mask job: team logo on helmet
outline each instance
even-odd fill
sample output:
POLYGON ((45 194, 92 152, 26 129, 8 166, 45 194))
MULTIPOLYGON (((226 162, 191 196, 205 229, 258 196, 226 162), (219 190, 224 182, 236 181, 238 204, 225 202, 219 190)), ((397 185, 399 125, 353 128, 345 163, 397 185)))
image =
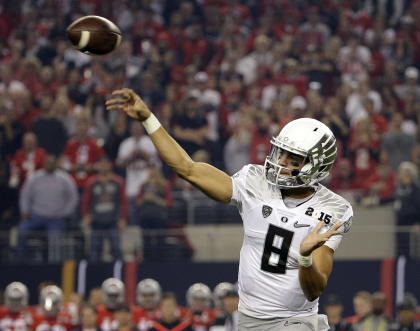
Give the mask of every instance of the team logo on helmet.
POLYGON ((264 218, 267 218, 272 212, 273 208, 269 206, 265 205, 263 205, 262 210, 262 214, 264 218))

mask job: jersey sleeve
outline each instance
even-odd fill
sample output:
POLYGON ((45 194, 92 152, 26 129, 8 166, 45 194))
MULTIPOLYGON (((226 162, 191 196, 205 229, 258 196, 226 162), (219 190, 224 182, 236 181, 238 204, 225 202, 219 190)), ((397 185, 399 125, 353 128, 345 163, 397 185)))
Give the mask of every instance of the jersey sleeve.
POLYGON ((346 211, 341 218, 342 219, 338 219, 330 225, 328 226, 324 226, 320 232, 321 233, 323 233, 329 230, 332 226, 338 222, 343 222, 344 224, 337 230, 341 233, 340 234, 331 236, 328 241, 325 242, 325 245, 336 251, 336 250, 340 244, 344 234, 348 232, 350 230, 352 223, 353 215, 353 211, 350 205, 348 203, 348 207, 346 211))
POLYGON ((245 166, 233 175, 231 176, 232 182, 232 195, 231 199, 230 204, 236 206, 241 212, 241 209, 246 190, 245 188, 246 184, 246 180, 249 168, 249 165, 245 165, 245 166))

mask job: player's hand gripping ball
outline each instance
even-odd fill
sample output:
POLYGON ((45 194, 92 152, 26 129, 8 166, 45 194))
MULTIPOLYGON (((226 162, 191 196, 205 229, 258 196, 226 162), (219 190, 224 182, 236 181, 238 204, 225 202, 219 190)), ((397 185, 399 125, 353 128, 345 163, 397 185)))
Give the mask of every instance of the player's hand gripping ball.
POLYGON ((99 16, 90 15, 82 17, 73 22, 67 29, 67 35, 73 46, 81 52, 91 55, 104 55, 113 51, 121 43, 122 37, 121 32, 115 24, 107 19, 99 16))

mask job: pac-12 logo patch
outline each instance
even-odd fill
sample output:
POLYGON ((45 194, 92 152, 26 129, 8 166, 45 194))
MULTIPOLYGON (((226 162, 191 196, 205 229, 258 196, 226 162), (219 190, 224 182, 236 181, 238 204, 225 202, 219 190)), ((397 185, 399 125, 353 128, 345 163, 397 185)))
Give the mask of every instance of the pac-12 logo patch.
POLYGON ((262 208, 262 214, 264 218, 267 218, 272 212, 273 208, 269 206, 265 205, 263 205, 262 208))

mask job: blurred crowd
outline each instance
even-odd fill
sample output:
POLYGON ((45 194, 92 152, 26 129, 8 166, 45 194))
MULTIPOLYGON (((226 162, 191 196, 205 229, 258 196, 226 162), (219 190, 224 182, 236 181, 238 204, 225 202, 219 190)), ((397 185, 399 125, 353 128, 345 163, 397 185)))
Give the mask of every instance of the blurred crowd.
MULTIPOLYGON (((196 283, 190 286, 186 293, 187 307, 179 306, 175 292, 162 292, 159 282, 150 278, 144 279, 138 283, 136 291, 136 303, 128 306, 125 297, 125 287, 123 282, 116 278, 108 278, 103 282, 101 288, 93 288, 86 299, 74 292, 65 300, 61 289, 54 284, 46 282, 41 284, 38 305, 28 307, 28 288, 18 281, 10 284, 4 289, 4 305, 0 307, 0 330, 41 331, 45 330, 76 331, 160 331, 164 330, 207 331, 238 331, 238 293, 235 285, 228 282, 220 282, 212 292, 208 286, 202 283, 196 283)), ((338 296, 332 294, 321 300, 321 307, 327 316, 331 331, 420 331, 420 313, 416 299, 411 293, 407 293, 398 304, 395 319, 387 315, 386 308, 388 303, 385 294, 381 292, 370 293, 366 291, 359 291, 353 297, 354 316, 343 317, 343 304, 338 296)))
MULTIPOLYGON (((208 286, 202 283, 196 283, 190 286, 186 293, 187 307, 179 306, 175 292, 162 292, 159 282, 150 278, 144 279, 137 284, 135 305, 127 305, 125 297, 125 287, 123 282, 116 278, 108 278, 103 282, 101 288, 93 288, 86 299, 76 293, 71 293, 65 301, 63 291, 54 284, 47 282, 41 284, 38 305, 28 306, 28 288, 18 281, 10 284, 4 289, 4 305, 0 307, 0 330, 40 331, 48 330, 71 331, 162 331, 166 330, 191 331, 238 331, 238 293, 235 285, 228 282, 220 282, 212 292, 208 286)), ((321 307, 327 316, 331 331, 420 331, 420 314, 416 298, 408 292, 397 305, 396 319, 386 314, 387 298, 383 292, 370 293, 366 291, 359 291, 353 297, 354 316, 343 317, 343 304, 338 296, 331 294, 321 301, 321 307)))
MULTIPOLYGON (((325 184, 355 203, 370 206, 394 202, 398 224, 410 227, 420 243, 419 181, 420 157, 420 2, 416 0, 386 1, 356 0, 328 0, 321 2, 306 0, 135 0, 31 0, 13 1, 1 0, 0 5, 0 190, 3 198, 0 203, 0 230, 7 231, 17 226, 16 255, 18 259, 25 257, 25 247, 31 230, 48 230, 49 244, 53 249, 60 241, 60 234, 67 227, 91 229, 91 259, 99 260, 104 237, 109 240, 113 257, 120 258, 118 233, 129 223, 150 230, 172 228, 181 229, 187 214, 186 203, 200 193, 177 177, 163 164, 140 123, 132 122, 122 113, 105 111, 104 103, 112 90, 127 86, 138 92, 149 105, 163 125, 196 161, 209 162, 232 175, 246 163, 263 163, 268 152, 270 139, 286 122, 299 117, 312 117, 321 120, 333 130, 338 142, 338 159, 332 174, 325 184), (91 57, 72 48, 66 37, 66 27, 77 18, 90 14, 101 15, 114 21, 123 32, 123 42, 113 53, 104 57, 91 57), (184 211, 172 217, 171 210, 184 211)), ((192 250, 182 232, 178 237, 180 255, 192 257, 192 250)), ((50 249, 49 261, 60 260, 59 250, 50 249)), ((398 254, 409 254, 407 246, 399 248, 398 254)))

